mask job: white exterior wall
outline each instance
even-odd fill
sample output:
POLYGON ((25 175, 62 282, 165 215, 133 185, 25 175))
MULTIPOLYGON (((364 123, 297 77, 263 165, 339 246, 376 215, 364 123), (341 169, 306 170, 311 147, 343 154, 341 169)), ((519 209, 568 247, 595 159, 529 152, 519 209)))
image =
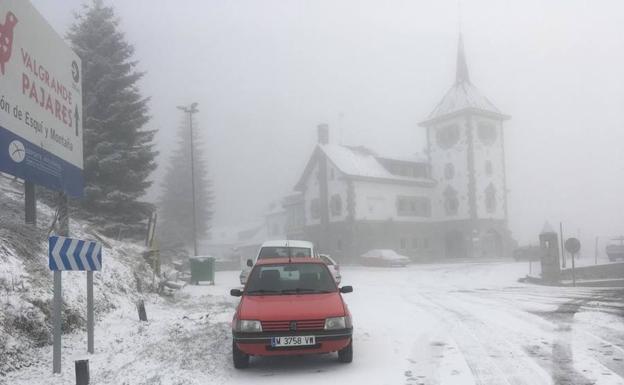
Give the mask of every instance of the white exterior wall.
POLYGON ((286 234, 286 225, 287 217, 286 210, 278 213, 272 213, 266 216, 266 220, 267 232, 269 239, 284 239, 286 234))
POLYGON ((348 188, 347 181, 342 173, 329 161, 327 167, 328 187, 329 216, 329 222, 340 222, 345 220, 347 216, 347 190, 348 188), (334 194, 340 195, 342 204, 341 214, 338 216, 332 216, 331 209, 331 199, 334 194), (333 180, 331 179, 332 169, 334 176, 333 180))
POLYGON ((305 190, 303 194, 305 217, 305 225, 307 226, 320 224, 320 217, 316 219, 313 219, 311 211, 311 203, 313 199, 320 199, 319 182, 317 177, 319 169, 317 163, 313 168, 305 182, 305 190))
POLYGON ((503 142, 502 122, 480 117, 473 119, 475 132, 474 141, 475 188, 478 218, 505 219, 505 199, 506 197, 504 175, 505 170, 503 142), (495 125, 497 134, 496 139, 492 144, 488 145, 484 144, 480 139, 478 133, 478 128, 480 122, 485 122, 495 125), (494 212, 487 212, 485 193, 486 189, 491 182, 494 187, 496 192, 496 207, 494 212), (487 160, 491 161, 492 167, 492 175, 488 176, 486 172, 485 165, 487 160))
POLYGON ((431 199, 434 189, 424 187, 385 183, 362 181, 354 181, 355 197, 355 220, 362 220, 382 221, 392 219, 396 221, 413 222, 427 222, 432 220, 433 216, 433 211, 431 217, 402 216, 398 216, 396 203, 398 196, 419 196, 431 199))
POLYGON ((433 217, 443 220, 458 220, 470 218, 470 206, 468 193, 469 179, 467 150, 468 152, 468 143, 465 117, 458 117, 441 122, 427 128, 430 145, 429 149, 430 153, 431 167, 431 178, 438 182, 435 191, 434 199, 432 199, 432 211, 433 217), (459 140, 453 147, 446 149, 439 147, 436 134, 438 129, 454 124, 458 126, 459 132, 459 140), (459 203, 457 214, 452 216, 447 216, 444 204, 444 191, 449 184, 457 191, 459 203), (448 181, 445 177, 445 164, 452 163, 455 169, 455 174, 453 178, 448 181))
MULTIPOLYGON (((347 181, 342 173, 329 161, 326 158, 327 166, 328 188, 329 222, 340 222, 345 220, 347 216, 347 181), (331 216, 331 197, 335 194, 340 194, 342 205, 341 216, 331 216), (331 179, 332 169, 335 177, 331 179)), ((306 181, 306 187, 303 194, 304 200, 305 217, 307 226, 320 224, 320 218, 313 219, 311 209, 311 203, 313 199, 319 199, 320 205, 320 190, 319 181, 317 177, 319 170, 318 163, 313 168, 306 181)))

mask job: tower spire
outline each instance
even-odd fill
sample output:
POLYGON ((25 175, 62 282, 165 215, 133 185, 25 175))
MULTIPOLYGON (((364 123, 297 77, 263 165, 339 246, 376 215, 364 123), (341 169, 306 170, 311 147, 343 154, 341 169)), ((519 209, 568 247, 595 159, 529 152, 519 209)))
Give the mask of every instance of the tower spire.
POLYGON ((470 82, 469 74, 464 50, 463 39, 461 31, 459 35, 458 48, 457 60, 456 77, 456 83, 470 82))

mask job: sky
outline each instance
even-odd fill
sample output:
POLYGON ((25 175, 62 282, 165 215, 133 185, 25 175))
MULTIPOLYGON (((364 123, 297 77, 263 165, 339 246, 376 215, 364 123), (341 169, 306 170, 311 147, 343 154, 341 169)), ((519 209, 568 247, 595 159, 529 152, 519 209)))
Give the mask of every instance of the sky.
MULTIPOLYGON (((151 97, 151 128, 158 129, 159 163, 166 165, 181 116, 175 106, 197 102, 200 111, 196 116, 217 197, 215 225, 234 225, 256 220, 270 203, 292 190, 316 142, 316 125, 328 122, 332 142, 368 146, 384 154, 407 155, 422 151, 427 141, 419 123, 424 120, 454 81, 458 34, 461 24, 471 81, 502 111, 512 117, 505 125, 506 164, 509 193, 509 227, 519 243, 534 243, 546 219, 556 227, 561 220, 567 234, 580 235, 583 243, 592 243, 595 236, 603 237, 624 233, 624 70, 624 1, 557 0, 545 1, 462 0, 419 1, 411 0, 254 0, 190 0, 172 1, 104 0, 115 9, 128 41, 135 46, 139 69, 147 72, 140 85, 143 94, 151 97)), ((83 0, 31 0, 59 33, 64 34, 83 0)), ((158 196, 158 182, 148 196, 152 199, 158 196)), ((157 182, 164 172, 163 166, 153 176, 157 182)))

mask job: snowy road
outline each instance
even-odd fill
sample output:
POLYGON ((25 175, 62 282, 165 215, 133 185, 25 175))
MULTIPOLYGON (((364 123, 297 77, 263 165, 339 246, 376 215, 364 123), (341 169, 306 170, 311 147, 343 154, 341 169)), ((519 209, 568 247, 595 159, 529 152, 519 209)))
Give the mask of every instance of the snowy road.
MULTIPOLYGON (((96 343, 96 354, 90 357, 92 384, 128 384, 316 384, 329 382, 364 384, 624 384, 624 291, 619 289, 558 288, 529 285, 515 282, 528 271, 525 263, 475 263, 466 264, 415 265, 405 269, 343 268, 343 284, 353 284, 355 292, 345 296, 355 319, 354 362, 347 365, 338 363, 335 355, 325 356, 254 359, 249 369, 239 371, 232 369, 229 324, 236 299, 227 296, 228 288, 236 286, 237 272, 218 273, 216 286, 186 287, 175 302, 161 301, 149 305, 150 323, 139 325, 134 309, 120 309, 100 322, 96 343)), ((75 352, 66 357, 63 374, 50 382, 49 348, 40 352, 40 363, 0 380, 12 384, 73 384, 71 360, 83 357, 84 335, 76 334, 66 338, 66 352, 75 352)))

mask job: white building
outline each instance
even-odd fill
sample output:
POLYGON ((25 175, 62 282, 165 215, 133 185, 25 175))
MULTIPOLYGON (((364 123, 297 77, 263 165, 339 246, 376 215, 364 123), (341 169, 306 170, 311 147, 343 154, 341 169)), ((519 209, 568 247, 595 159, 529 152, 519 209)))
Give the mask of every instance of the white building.
POLYGON ((507 200, 503 122, 510 117, 502 113, 470 82, 461 37, 459 38, 456 81, 425 121, 420 124, 426 131, 428 147, 426 157, 400 158, 379 155, 366 148, 345 146, 329 143, 329 128, 325 124, 318 127, 318 144, 295 188, 300 193, 285 198, 283 206, 286 211, 286 232, 290 238, 303 238, 316 242, 319 249, 346 260, 374 248, 390 248, 416 259, 429 259, 439 257, 500 256, 509 254, 513 241, 507 226, 507 200))

